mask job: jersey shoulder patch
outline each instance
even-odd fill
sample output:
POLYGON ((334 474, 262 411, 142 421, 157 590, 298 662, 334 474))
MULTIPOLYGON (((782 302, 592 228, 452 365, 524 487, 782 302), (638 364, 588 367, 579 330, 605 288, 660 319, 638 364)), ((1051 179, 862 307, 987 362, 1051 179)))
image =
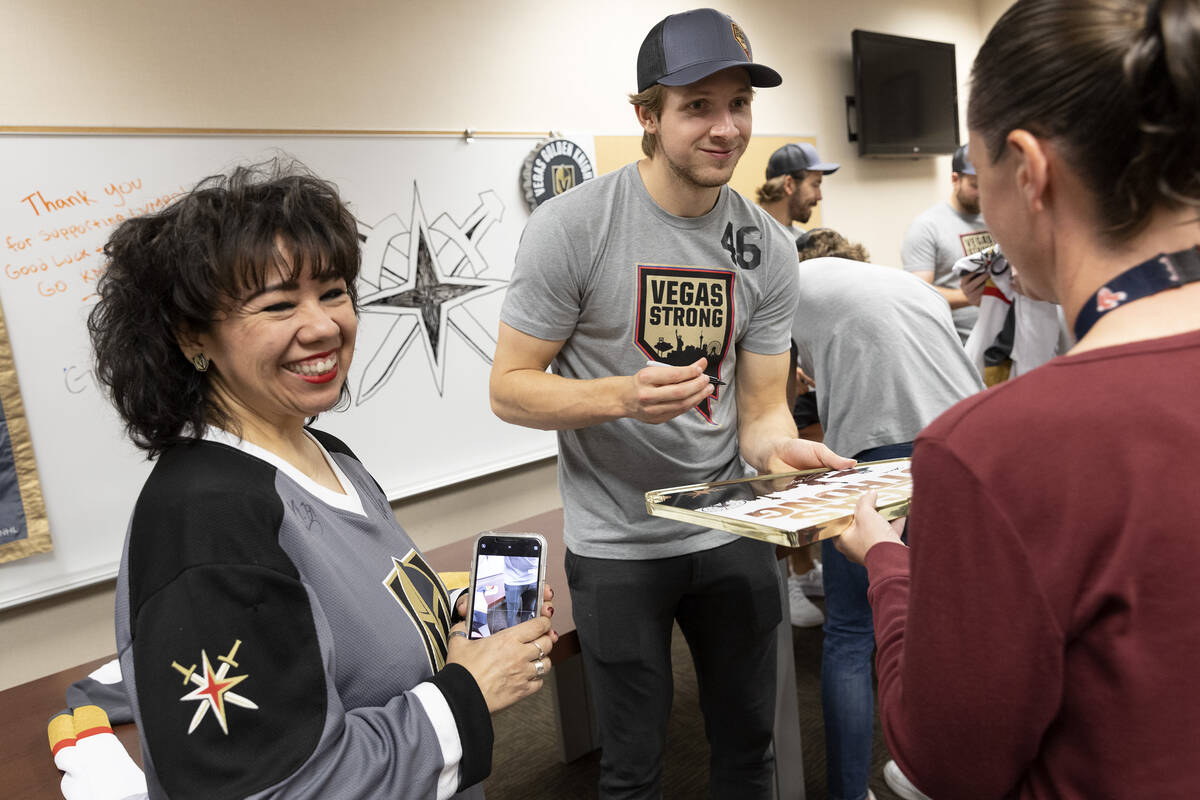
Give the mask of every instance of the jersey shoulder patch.
POLYGON ((187 568, 209 564, 258 564, 297 577, 298 573, 277 542, 284 509, 275 487, 275 467, 223 444, 202 441, 173 448, 162 455, 141 491, 130 523, 127 566, 130 577, 130 611, 134 616, 143 601, 187 568))
POLYGON ((246 796, 278 783, 299 768, 316 748, 326 721, 327 685, 313 610, 297 569, 278 542, 284 509, 276 488, 276 468, 226 445, 205 441, 173 448, 161 457, 140 495, 130 527, 127 560, 134 681, 142 732, 160 782, 170 797, 246 796))

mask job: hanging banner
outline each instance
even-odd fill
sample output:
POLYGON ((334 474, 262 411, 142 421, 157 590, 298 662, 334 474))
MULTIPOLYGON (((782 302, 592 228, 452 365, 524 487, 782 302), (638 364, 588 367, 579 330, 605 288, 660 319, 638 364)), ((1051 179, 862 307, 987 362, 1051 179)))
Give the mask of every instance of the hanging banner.
POLYGON ((0 563, 11 561, 53 549, 43 500, 3 312, 0 308, 0 563))

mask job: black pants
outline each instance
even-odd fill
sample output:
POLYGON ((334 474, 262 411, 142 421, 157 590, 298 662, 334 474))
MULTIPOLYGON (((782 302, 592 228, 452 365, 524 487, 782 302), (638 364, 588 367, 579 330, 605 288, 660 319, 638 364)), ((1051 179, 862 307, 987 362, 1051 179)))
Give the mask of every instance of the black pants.
POLYGON ((772 798, 774 766, 773 734, 776 687, 776 630, 782 615, 774 546, 749 539, 739 539, 731 544, 694 554, 665 559, 633 560, 587 558, 566 551, 566 566, 574 616, 595 711, 601 748, 600 798, 660 798, 667 723, 672 701, 671 637, 673 622, 678 621, 692 654, 698 681, 700 704, 711 749, 710 788, 713 798, 772 798))

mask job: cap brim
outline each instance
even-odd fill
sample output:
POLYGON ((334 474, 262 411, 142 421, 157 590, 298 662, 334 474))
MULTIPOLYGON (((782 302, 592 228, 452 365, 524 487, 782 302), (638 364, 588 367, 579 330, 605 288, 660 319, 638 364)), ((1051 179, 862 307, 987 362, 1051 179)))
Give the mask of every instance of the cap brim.
POLYGON ((733 60, 719 60, 698 63, 690 65, 660 78, 657 83, 668 86, 682 86, 694 83, 722 70, 734 67, 741 67, 748 71, 752 87, 769 88, 779 86, 782 82, 782 77, 774 70, 764 65, 733 60))
POLYGON ((840 168, 840 164, 836 163, 819 163, 814 165, 807 167, 807 171, 817 171, 826 175, 834 173, 840 168))

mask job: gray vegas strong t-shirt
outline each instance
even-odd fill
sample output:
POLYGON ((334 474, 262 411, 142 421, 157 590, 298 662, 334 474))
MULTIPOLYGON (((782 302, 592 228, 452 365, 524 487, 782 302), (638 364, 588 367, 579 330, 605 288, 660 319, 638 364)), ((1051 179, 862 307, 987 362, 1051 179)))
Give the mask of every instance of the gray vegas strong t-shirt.
POLYGON ((589 557, 639 559, 666 557, 707 549, 731 541, 732 535, 647 515, 644 494, 649 490, 746 475, 738 450, 736 392, 737 347, 767 355, 787 352, 798 299, 795 243, 765 213, 726 186, 712 211, 699 218, 680 218, 663 211, 646 192, 635 163, 616 172, 586 182, 537 208, 524 231, 501 315, 503 323, 541 340, 566 341, 551 367, 556 374, 577 380, 634 374, 651 358, 673 365, 689 364, 706 355, 709 373, 727 382, 701 405, 668 422, 654 425, 626 418, 581 429, 559 431, 559 475, 564 504, 566 545, 575 553, 589 557))
MULTIPOLYGON (((981 214, 961 214, 948 202, 942 202, 926 210, 915 219, 906 233, 901 250, 901 258, 904 269, 912 272, 933 271, 933 285, 953 289, 960 288, 960 277, 954 274, 952 268, 959 259, 985 249, 995 243, 981 214)), ((978 318, 979 309, 975 306, 965 306, 952 311, 956 329, 964 344, 978 318)))

